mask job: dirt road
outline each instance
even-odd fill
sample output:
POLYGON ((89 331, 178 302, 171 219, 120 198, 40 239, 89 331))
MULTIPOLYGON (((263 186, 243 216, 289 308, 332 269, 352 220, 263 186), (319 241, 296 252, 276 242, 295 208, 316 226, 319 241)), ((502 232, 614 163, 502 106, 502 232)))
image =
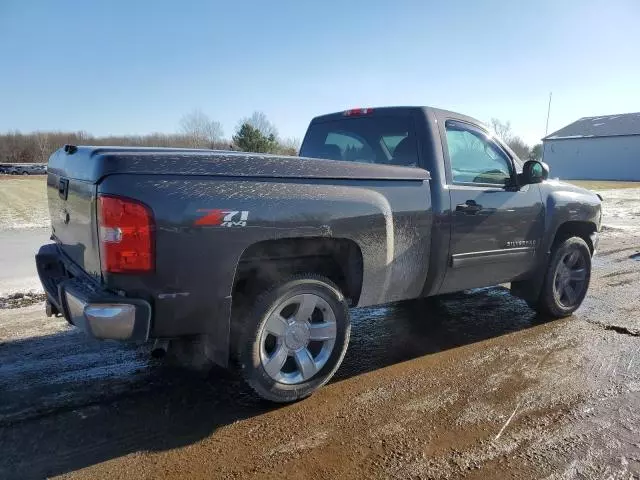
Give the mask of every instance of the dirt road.
MULTIPOLYGON (((18 479, 59 476, 73 478, 517 478, 634 478, 640 474, 640 330, 640 189, 605 192, 605 228, 587 301, 573 318, 550 322, 537 316, 503 287, 475 290, 433 302, 415 302, 374 309, 355 309, 351 347, 335 380, 312 397, 296 404, 278 407, 258 401, 232 373, 216 370, 205 376, 169 369, 149 360, 148 349, 89 341, 61 319, 46 319, 41 302, 22 308, 0 308, 0 478, 18 479)), ((32 261, 31 245, 44 235, 37 229, 4 232, 15 244, 6 280, 26 282, 18 267, 32 261), (28 233, 31 243, 19 240, 28 233)), ((8 307, 25 304, 21 298, 0 303, 8 307)))
POLYGON ((39 478, 59 475, 72 478, 459 478, 629 478, 640 473, 640 306, 637 290, 640 283, 639 239, 613 230, 605 232, 588 300, 573 318, 550 322, 538 317, 501 287, 477 290, 427 304, 418 302, 377 309, 355 309, 352 345, 335 381, 307 400, 280 408, 258 401, 233 375, 215 370, 207 378, 151 364, 145 350, 104 343, 89 343, 61 320, 45 319, 39 306, 0 311, 0 372, 0 478, 39 478))

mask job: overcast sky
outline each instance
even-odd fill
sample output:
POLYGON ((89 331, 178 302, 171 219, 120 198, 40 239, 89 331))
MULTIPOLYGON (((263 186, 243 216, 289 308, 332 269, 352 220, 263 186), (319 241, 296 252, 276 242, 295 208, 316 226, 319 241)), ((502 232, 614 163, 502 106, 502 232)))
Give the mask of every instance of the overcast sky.
POLYGON ((312 116, 357 106, 428 105, 454 110, 487 121, 492 117, 511 122, 514 131, 532 144, 544 135, 548 96, 553 91, 549 132, 584 116, 640 111, 640 0, 512 0, 435 2, 423 0, 222 1, 132 1, 0 0, 0 130, 84 130, 97 135, 177 131, 180 117, 197 107, 223 124, 225 136, 230 137, 239 119, 255 110, 265 111, 284 137, 302 137, 312 116))

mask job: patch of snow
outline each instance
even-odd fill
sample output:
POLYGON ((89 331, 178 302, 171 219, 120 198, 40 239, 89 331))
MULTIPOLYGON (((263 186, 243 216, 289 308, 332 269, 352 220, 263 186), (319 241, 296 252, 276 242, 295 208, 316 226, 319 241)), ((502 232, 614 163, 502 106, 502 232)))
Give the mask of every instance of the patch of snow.
POLYGON ((5 296, 18 292, 43 292, 36 269, 34 257, 41 245, 49 243, 50 229, 17 230, 0 230, 0 264, 2 268, 0 272, 0 296, 5 296))
POLYGON ((602 206, 603 212, 603 226, 609 228, 611 233, 618 232, 626 234, 631 234, 640 235, 640 188, 621 188, 623 189, 601 190, 597 191, 603 198, 602 206))
POLYGON ((38 276, 37 275, 29 277, 16 279, 11 281, 3 280, 0 284, 0 297, 5 297, 17 293, 43 293, 44 291, 38 276))

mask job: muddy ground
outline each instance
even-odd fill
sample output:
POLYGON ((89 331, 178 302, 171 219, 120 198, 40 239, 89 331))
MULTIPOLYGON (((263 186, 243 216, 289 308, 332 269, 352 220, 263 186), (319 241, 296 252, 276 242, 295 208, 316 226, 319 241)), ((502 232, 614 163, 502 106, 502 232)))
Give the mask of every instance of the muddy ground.
POLYGON ((605 229, 596 259, 590 292, 582 308, 570 319, 551 321, 537 316, 503 287, 475 290, 430 302, 412 302, 374 309, 355 309, 351 347, 335 379, 311 398, 292 405, 278 407, 258 400, 233 374, 218 369, 205 376, 170 369, 149 360, 148 349, 88 341, 61 319, 46 319, 41 302, 21 308, 0 308, 0 478, 39 478, 58 475, 73 478, 461 478, 636 478, 640 473, 640 241, 627 218, 605 229))

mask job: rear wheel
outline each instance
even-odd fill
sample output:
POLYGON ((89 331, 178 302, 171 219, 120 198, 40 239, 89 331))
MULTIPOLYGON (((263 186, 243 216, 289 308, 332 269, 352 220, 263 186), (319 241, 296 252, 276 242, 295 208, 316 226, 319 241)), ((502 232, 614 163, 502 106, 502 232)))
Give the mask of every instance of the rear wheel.
POLYGON ((253 309, 238 319, 237 357, 245 380, 262 398, 277 402, 289 402, 304 398, 329 381, 340 365, 346 351, 350 334, 350 316, 346 301, 337 287, 324 277, 309 274, 294 277, 260 296, 256 300, 253 309))
POLYGON ((578 237, 571 237, 557 244, 553 249, 540 296, 536 306, 537 310, 544 314, 559 318, 571 315, 580 306, 586 295, 590 281, 591 269, 591 253, 585 241, 578 237))

